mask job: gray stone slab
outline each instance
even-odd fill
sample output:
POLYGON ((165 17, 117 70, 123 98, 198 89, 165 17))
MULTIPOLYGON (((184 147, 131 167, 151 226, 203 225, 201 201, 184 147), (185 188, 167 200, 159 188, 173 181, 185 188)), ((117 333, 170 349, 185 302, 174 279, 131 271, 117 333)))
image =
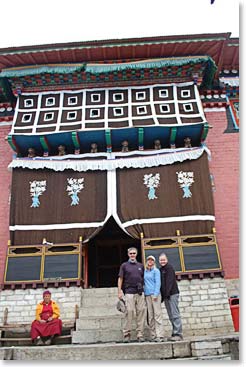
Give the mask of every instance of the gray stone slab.
POLYGON ((176 358, 182 358, 186 357, 191 356, 191 351, 190 342, 186 341, 181 341, 183 342, 173 343, 173 356, 176 358))
POLYGON ((98 317, 95 316, 91 317, 79 317, 81 318, 76 321, 76 330, 91 329, 97 329, 101 328, 103 329, 107 328, 111 330, 114 329, 121 329, 122 327, 122 323, 124 318, 119 312, 119 315, 106 316, 98 317))
MULTIPOLYGON (((209 340, 208 336, 204 336, 204 342, 211 341, 209 342, 223 341, 223 343, 230 343, 230 353, 217 354, 220 348, 214 349, 206 356, 207 348, 195 350, 200 354, 196 356, 189 354, 189 346, 193 343, 198 341, 193 338, 185 340, 181 342, 151 343, 147 342, 143 343, 132 342, 128 344, 120 343, 105 343, 78 345, 79 344, 46 346, 37 347, 33 346, 25 347, 0 347, 0 357, 4 360, 80 360, 78 361, 87 360, 163 360, 167 359, 178 360, 233 360, 238 359, 238 343, 239 345, 238 335, 233 336, 221 336, 213 337, 209 340), (236 349, 235 356, 232 352, 232 349, 236 349)), ((202 343, 202 335, 198 340, 202 343)), ((97 338, 101 338, 100 332, 97 338)), ((88 331, 87 333, 87 341, 88 339, 88 331)))
POLYGON ((62 347, 58 346, 46 347, 32 347, 28 348, 20 347, 14 349, 13 356, 13 360, 151 360, 172 359, 172 348, 171 344, 161 345, 150 343, 131 343, 126 345, 122 343, 119 344, 115 343, 109 343, 102 345, 76 346, 62 347))
POLYGON ((99 316, 97 317, 104 316, 117 316, 119 313, 116 308, 116 305, 107 305, 109 306, 93 307, 81 307, 79 311, 79 318, 84 317, 99 316))

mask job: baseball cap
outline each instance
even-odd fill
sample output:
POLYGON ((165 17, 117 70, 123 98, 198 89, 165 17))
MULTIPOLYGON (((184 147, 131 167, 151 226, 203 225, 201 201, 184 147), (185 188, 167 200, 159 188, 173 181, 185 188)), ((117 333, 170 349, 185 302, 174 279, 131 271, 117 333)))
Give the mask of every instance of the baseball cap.
POLYGON ((156 261, 154 256, 150 255, 147 257, 147 261, 149 259, 155 260, 153 261, 156 261))
POLYGON ((118 300, 118 301, 116 305, 117 310, 123 313, 127 312, 126 311, 126 305, 124 300, 122 299, 118 300))

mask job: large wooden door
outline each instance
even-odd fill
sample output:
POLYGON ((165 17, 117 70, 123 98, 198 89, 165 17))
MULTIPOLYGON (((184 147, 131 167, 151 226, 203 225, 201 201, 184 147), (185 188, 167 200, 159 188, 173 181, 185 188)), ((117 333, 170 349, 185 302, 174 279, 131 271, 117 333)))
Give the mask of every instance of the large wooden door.
POLYGON ((140 244, 140 240, 133 239, 119 228, 113 219, 109 219, 105 226, 97 236, 88 243, 88 287, 116 287, 117 285, 118 274, 121 263, 128 260, 127 249, 132 246, 133 246, 139 249, 138 260, 141 261, 140 244))

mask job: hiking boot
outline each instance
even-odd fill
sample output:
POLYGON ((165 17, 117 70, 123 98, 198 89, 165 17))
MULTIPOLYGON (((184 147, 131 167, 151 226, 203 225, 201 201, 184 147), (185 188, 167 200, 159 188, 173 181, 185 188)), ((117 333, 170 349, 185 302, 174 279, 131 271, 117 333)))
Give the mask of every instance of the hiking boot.
POLYGON ((123 343, 130 343, 130 335, 125 335, 123 338, 123 343))
POLYGON ((143 337, 139 337, 137 338, 138 342, 145 342, 145 339, 143 337))
POLYGON ((175 335, 170 338, 168 338, 168 340, 173 341, 182 341, 183 339, 182 335, 175 335))

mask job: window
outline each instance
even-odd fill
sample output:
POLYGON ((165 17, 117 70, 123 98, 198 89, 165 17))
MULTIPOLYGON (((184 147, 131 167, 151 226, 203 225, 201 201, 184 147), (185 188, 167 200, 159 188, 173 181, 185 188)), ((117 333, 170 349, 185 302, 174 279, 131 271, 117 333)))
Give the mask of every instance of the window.
POLYGON ((90 117, 92 118, 99 117, 100 113, 100 110, 98 109, 91 109, 90 112, 90 117))
POLYGON ((22 118, 21 122, 26 123, 31 121, 32 115, 33 114, 24 114, 22 117, 22 118))
POLYGON ((181 90, 181 97, 185 98, 186 97, 190 97, 190 90, 181 90))
POLYGON ((68 112, 67 118, 68 120, 72 120, 76 119, 77 115, 77 112, 75 111, 71 112, 68 112))
POLYGON ((45 105, 48 107, 55 105, 55 98, 54 97, 50 97, 46 99, 46 101, 45 105))
POLYGON ((166 89, 161 89, 163 90, 159 90, 159 96, 160 98, 164 98, 168 97, 168 90, 166 89))
POLYGON ((114 116, 122 116, 123 114, 123 108, 114 108, 113 110, 114 116))
POLYGON ((91 94, 91 102, 100 102, 101 96, 100 94, 91 94))
POLYGON ((78 97, 76 96, 72 97, 69 97, 68 100, 68 105, 76 105, 78 102, 78 97))
POLYGON ((165 105, 160 105, 160 109, 161 113, 166 113, 170 112, 170 106, 167 104, 163 104, 165 105))
POLYGON ((147 109, 146 106, 141 106, 137 107, 137 113, 138 115, 145 114, 147 113, 147 109))
POLYGON ((142 100, 146 99, 146 92, 142 92, 144 91, 140 92, 137 92, 136 95, 136 100, 142 100))
POLYGON ((48 121, 53 120, 54 116, 54 115, 53 111, 52 113, 48 112, 50 113, 45 113, 44 117, 44 121, 48 121))
POLYGON ((113 95, 113 100, 114 102, 118 102, 123 101, 124 97, 124 94, 122 93, 116 93, 114 94, 113 95))
POLYGON ((168 245, 165 243, 175 241, 175 237, 164 238, 156 240, 155 238, 149 239, 144 239, 144 255, 145 259, 151 254, 158 260, 159 256, 162 252, 166 253, 176 272, 183 273, 201 273, 210 271, 212 272, 216 270, 218 271, 222 270, 216 237, 213 234, 209 235, 203 234, 205 235, 189 236, 180 236, 180 244, 173 244, 173 246, 168 245))
POLYGON ((27 99, 25 100, 24 101, 24 107, 29 107, 27 108, 33 107, 33 99, 27 99))
POLYGON ((185 113, 186 112, 188 112, 193 111, 193 107, 191 103, 187 104, 185 104, 183 105, 185 113))

